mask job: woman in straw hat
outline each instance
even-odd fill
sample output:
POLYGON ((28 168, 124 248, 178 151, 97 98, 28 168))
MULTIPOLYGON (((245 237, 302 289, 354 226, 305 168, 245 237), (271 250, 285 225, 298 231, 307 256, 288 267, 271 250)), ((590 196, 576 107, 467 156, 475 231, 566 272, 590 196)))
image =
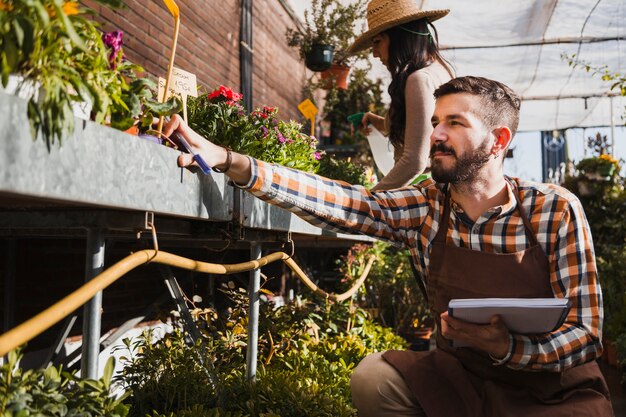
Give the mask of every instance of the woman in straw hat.
POLYGON ((375 58, 379 58, 391 73, 392 81, 389 87, 391 102, 387 118, 369 112, 364 115, 361 121, 363 133, 369 133, 369 124, 388 135, 390 141, 394 148, 394 166, 373 190, 383 190, 401 187, 411 183, 416 177, 424 172, 428 166, 429 138, 432 128, 430 120, 434 109, 433 93, 436 88, 453 77, 452 70, 439 53, 437 33, 432 22, 446 15, 450 10, 420 10, 416 0, 373 0, 369 3, 367 12, 368 30, 358 38, 349 49, 352 54, 371 47, 375 58))

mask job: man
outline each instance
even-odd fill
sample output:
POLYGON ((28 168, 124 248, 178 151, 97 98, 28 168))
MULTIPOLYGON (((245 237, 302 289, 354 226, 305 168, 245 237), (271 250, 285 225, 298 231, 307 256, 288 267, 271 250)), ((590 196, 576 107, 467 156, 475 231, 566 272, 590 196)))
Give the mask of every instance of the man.
MULTIPOLYGON (((503 173, 503 158, 518 126, 520 99, 511 89, 501 83, 477 77, 461 77, 448 82, 437 89, 430 154, 433 179, 406 188, 372 193, 360 187, 265 163, 226 150, 202 139, 174 117, 163 133, 168 134, 177 128, 212 166, 216 166, 257 197, 288 209, 314 225, 346 232, 361 233, 408 246, 427 287, 429 305, 438 322, 437 349, 427 352, 392 351, 370 355, 359 364, 352 378, 353 400, 361 416, 419 416, 440 417, 463 416, 612 416, 607 387, 594 359, 601 354, 602 300, 597 275, 590 232, 579 200, 562 187, 507 178, 503 173), (447 304, 451 298, 482 298, 487 297, 567 297, 573 305, 563 325, 551 333, 532 335, 511 334, 497 315, 486 325, 472 324, 447 316, 447 304), (451 348, 450 340, 464 342, 468 348, 451 348)), ((178 165, 187 166, 193 162, 190 155, 181 155, 178 165)))

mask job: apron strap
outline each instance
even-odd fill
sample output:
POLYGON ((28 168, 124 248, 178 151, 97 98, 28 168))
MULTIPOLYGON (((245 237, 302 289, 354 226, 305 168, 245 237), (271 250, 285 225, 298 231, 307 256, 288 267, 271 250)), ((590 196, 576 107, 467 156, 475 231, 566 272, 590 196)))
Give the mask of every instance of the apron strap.
POLYGON ((523 207, 520 199, 518 194, 518 190, 517 186, 512 180, 505 176, 506 181, 510 184, 513 190, 513 193, 517 203, 517 207, 521 218, 526 230, 526 234, 530 241, 532 247, 539 244, 530 224, 530 222, 523 207))
POLYGON ((450 214, 450 199, 449 184, 445 184, 443 192, 444 192, 444 210, 442 215, 439 221, 439 225, 437 233, 433 242, 443 242, 445 245, 447 233, 450 214))

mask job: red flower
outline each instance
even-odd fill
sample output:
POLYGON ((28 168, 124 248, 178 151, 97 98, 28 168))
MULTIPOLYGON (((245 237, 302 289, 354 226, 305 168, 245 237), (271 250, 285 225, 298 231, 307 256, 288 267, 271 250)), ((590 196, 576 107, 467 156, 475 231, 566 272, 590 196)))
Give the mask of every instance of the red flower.
POLYGON ((243 94, 233 92, 232 89, 226 87, 220 84, 220 87, 212 92, 208 94, 207 98, 211 100, 212 99, 219 98, 220 96, 226 98, 230 102, 235 103, 239 101, 243 98, 243 94))

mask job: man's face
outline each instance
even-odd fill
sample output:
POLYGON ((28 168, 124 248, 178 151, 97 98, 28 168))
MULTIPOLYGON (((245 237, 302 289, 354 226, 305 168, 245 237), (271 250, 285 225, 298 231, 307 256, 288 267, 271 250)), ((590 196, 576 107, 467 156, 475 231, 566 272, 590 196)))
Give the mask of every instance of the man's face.
POLYGON ((480 170, 490 159, 494 139, 492 134, 479 116, 481 105, 480 99, 473 95, 464 93, 441 96, 437 101, 432 119, 433 129, 430 140, 431 148, 430 154, 432 177, 436 182, 454 184, 472 182, 480 170))

